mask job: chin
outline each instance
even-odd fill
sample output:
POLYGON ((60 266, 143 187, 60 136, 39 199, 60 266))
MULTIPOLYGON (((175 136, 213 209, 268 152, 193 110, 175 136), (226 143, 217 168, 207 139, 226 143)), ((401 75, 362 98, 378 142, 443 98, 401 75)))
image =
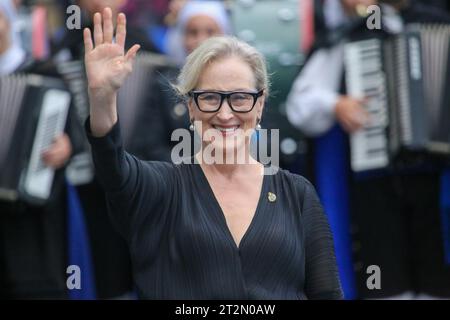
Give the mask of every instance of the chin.
POLYGON ((246 156, 249 152, 249 147, 246 145, 244 136, 236 136, 234 137, 229 137, 221 141, 214 141, 209 144, 208 151, 214 150, 213 155, 216 163, 237 164, 241 163, 245 163, 246 156))

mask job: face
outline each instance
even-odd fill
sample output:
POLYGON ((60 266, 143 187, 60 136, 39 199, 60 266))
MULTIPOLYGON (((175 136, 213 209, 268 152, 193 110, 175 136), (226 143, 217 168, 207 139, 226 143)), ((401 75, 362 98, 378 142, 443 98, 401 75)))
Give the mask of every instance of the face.
POLYGON ((211 37, 221 35, 224 33, 214 19, 206 15, 197 15, 190 18, 186 24, 184 36, 184 45, 187 53, 189 54, 196 48, 205 40, 211 37))
MULTIPOLYGON (((264 103, 264 95, 257 99, 256 103, 251 111, 247 113, 237 113, 232 110, 226 99, 224 100, 220 109, 213 113, 209 113, 201 112, 191 97, 188 103, 190 118, 196 121, 200 121, 202 126, 202 137, 204 146, 212 144, 212 147, 226 155, 230 153, 243 152, 238 154, 246 154, 246 150, 249 150, 250 135, 258 123, 258 119, 261 119, 264 103)), ((256 88, 253 72, 249 65, 237 57, 227 57, 213 62, 204 69, 195 90, 198 91, 221 91, 228 92, 233 91, 256 92, 264 88, 256 88)))

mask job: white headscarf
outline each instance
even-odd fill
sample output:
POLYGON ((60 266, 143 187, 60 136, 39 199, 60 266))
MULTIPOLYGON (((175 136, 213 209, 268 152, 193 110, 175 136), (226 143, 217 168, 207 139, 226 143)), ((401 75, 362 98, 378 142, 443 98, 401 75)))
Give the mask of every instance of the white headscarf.
POLYGON ((344 24, 349 20, 344 10, 340 0, 326 0, 324 3, 324 8, 323 8, 326 27, 329 29, 333 29, 338 27, 344 24))
POLYGON ((13 0, 0 0, 0 11, 5 15, 9 22, 10 26, 10 37, 11 45, 9 49, 0 56, 0 75, 9 74, 15 70, 22 64, 25 59, 25 51, 22 47, 19 34, 17 30, 17 24, 16 26, 17 17, 16 10, 12 1, 13 0))
POLYGON ((177 64, 182 65, 187 55, 184 45, 183 38, 186 25, 191 18, 198 15, 205 15, 212 18, 218 25, 224 34, 232 34, 231 26, 228 14, 224 5, 221 1, 209 1, 191 0, 186 3, 179 13, 176 26, 171 30, 169 32, 166 43, 167 53, 177 64))

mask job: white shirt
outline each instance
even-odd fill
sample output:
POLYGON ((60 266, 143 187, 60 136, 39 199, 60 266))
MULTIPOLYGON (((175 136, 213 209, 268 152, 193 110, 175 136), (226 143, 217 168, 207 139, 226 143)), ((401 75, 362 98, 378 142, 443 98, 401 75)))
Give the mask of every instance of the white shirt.
MULTIPOLYGON (((343 41, 334 47, 321 49, 314 53, 308 61, 295 81, 288 96, 286 104, 287 114, 288 119, 293 125, 301 130, 305 135, 313 137, 322 135, 328 131, 335 123, 335 107, 339 97, 339 91, 344 70, 344 50, 345 42, 343 41)), ((397 33, 403 31, 403 22, 397 12, 391 6, 383 6, 383 26, 385 30, 391 33, 397 33)), ((335 17, 329 21, 344 21, 339 17, 335 17)), ((331 13, 334 10, 327 10, 331 13)))
POLYGON ((290 122, 309 136, 317 136, 322 134, 329 130, 333 125, 335 121, 334 108, 339 97, 338 93, 342 78, 344 63, 344 44, 342 43, 334 47, 319 50, 312 55, 295 81, 286 101, 287 115, 290 122))
POLYGON ((25 60, 26 54, 24 50, 19 46, 13 45, 4 52, 0 57, 0 76, 6 75, 11 73, 15 71, 25 60))

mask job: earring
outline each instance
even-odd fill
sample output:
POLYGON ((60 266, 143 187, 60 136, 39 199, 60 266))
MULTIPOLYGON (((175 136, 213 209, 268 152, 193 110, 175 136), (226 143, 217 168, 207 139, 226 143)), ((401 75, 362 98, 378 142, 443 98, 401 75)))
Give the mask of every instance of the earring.
POLYGON ((257 120, 257 124, 255 128, 256 130, 260 130, 261 128, 260 121, 262 120, 258 119, 257 120))
POLYGON ((195 129, 194 125, 194 121, 195 120, 191 119, 191 123, 189 127, 189 128, 190 131, 194 131, 195 129))

